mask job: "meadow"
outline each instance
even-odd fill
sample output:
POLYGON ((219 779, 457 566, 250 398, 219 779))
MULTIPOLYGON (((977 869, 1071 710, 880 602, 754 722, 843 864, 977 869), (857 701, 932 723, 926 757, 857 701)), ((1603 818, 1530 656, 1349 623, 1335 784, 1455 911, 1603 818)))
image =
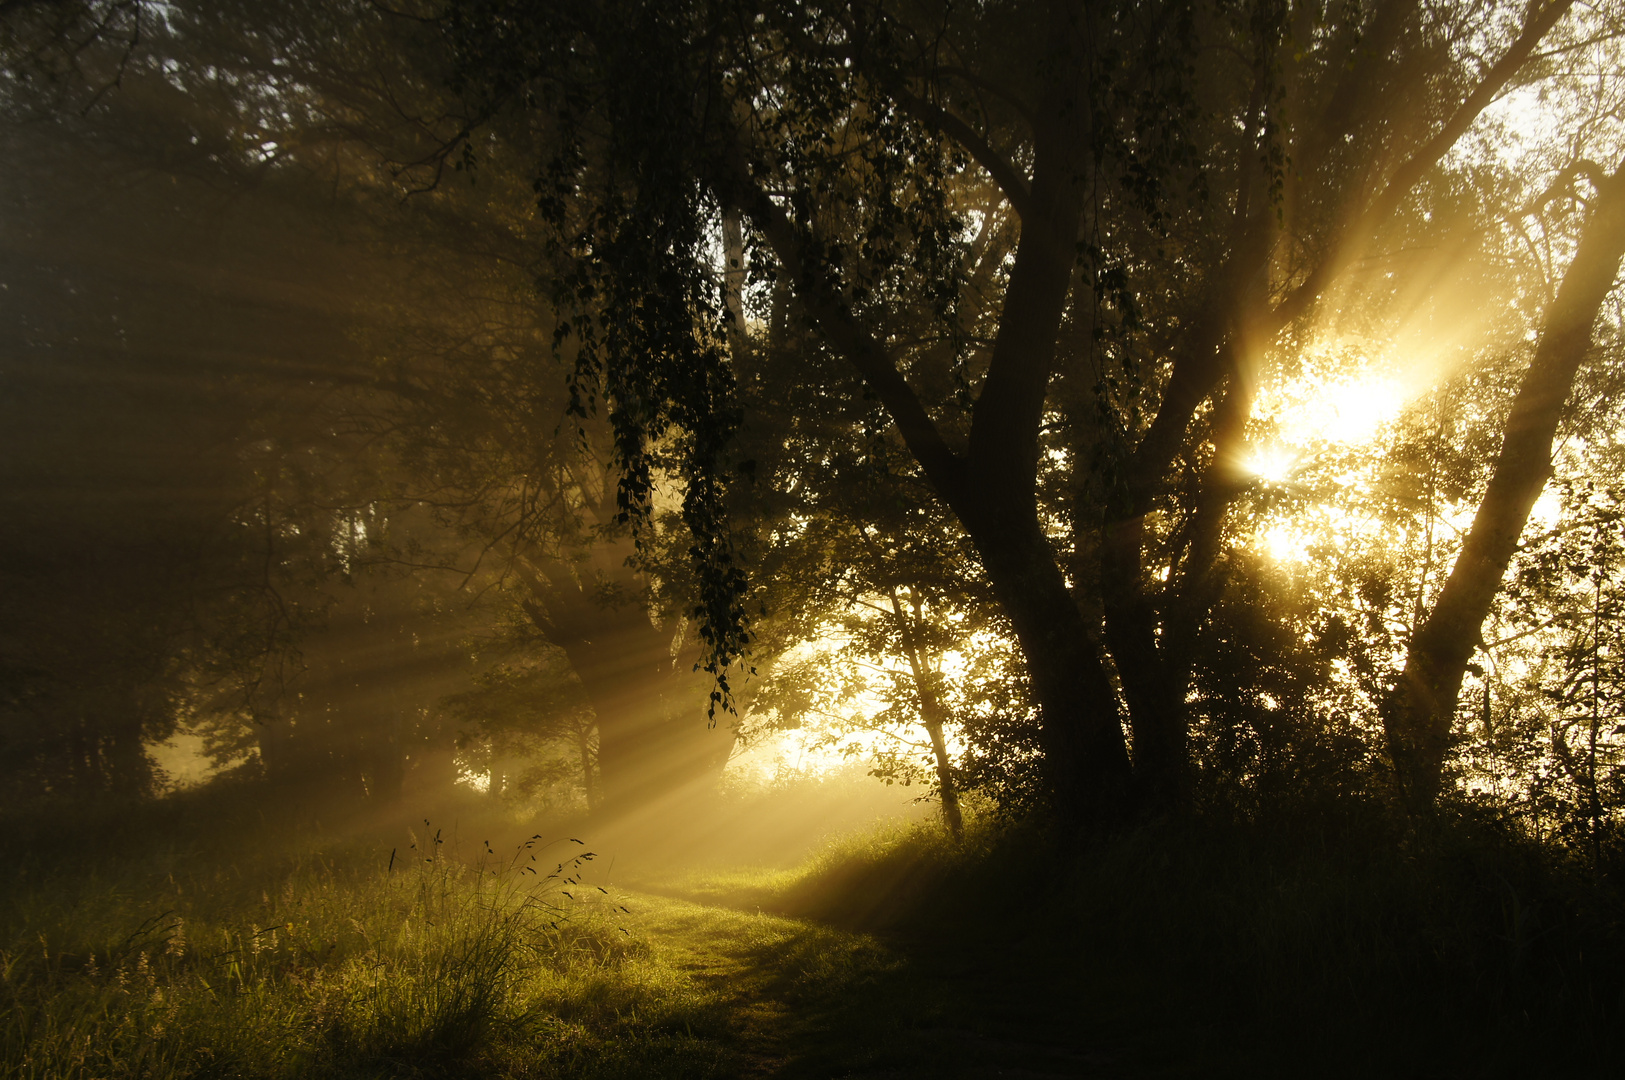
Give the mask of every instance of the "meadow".
POLYGON ((1103 845, 1070 848, 982 817, 956 845, 931 821, 885 824, 832 839, 796 862, 687 868, 596 851, 591 836, 534 834, 466 807, 440 807, 452 817, 335 832, 312 820, 283 819, 231 792, 205 789, 137 808, 64 810, 9 823, 0 914, 1 1075, 8 1078, 415 1077, 1403 1076, 1602 1075, 1618 1061, 1622 946, 1616 893, 1483 826, 1461 825, 1408 852, 1311 827, 1290 836, 1240 825, 1149 826, 1103 845))

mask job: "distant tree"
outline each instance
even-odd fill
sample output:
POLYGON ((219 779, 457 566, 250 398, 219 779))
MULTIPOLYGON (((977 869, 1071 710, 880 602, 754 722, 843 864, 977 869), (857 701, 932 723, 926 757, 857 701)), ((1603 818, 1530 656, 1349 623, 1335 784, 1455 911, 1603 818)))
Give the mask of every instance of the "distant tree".
POLYGON ((156 781, 146 747, 172 733, 179 719, 226 720, 228 744, 283 705, 298 643, 327 605, 314 585, 334 523, 317 479, 335 462, 344 422, 329 409, 334 388, 374 382, 352 339, 358 299, 379 283, 357 238, 354 193, 378 175, 345 175, 362 132, 345 126, 336 86, 296 85, 293 66, 321 47, 355 45, 355 23, 326 21, 321 7, 111 2, 6 4, 0 11, 0 133, 10 157, 31 162, 2 181, 7 218, 0 234, 0 315, 8 325, 0 375, 6 382, 6 492, 18 509, 4 526, 7 575, 0 625, 11 693, 5 733, 34 749, 10 757, 41 788, 149 792, 156 781))
POLYGON ((300 374, 345 351, 341 330, 313 300, 338 284, 305 262, 319 245, 298 249, 273 209, 252 225, 228 213, 226 198, 204 178, 165 172, 125 143, 131 134, 106 120, 42 119, 7 111, 0 134, 9 156, 32 163, 0 180, 0 288, 3 485, 11 509, 0 526, 4 588, 0 590, 0 651, 11 674, 7 761, 50 790, 148 791, 154 781, 145 745, 166 738, 200 680, 253 678, 286 645, 289 624, 275 597, 275 536, 251 525, 249 508, 261 494, 262 442, 273 429, 295 443, 315 395, 300 374))
MULTIPOLYGON (((85 172, 69 159, 91 160, 111 191, 132 191, 106 209, 150 225, 160 243, 113 229, 85 258, 113 265, 144 247, 186 273, 223 276, 233 290, 281 292, 250 301, 282 321, 271 331, 245 314, 241 296, 209 313, 142 294, 133 318, 181 379, 211 363, 209 378, 181 388, 236 396, 216 453, 188 452, 224 465, 214 501, 189 528, 241 542, 258 560, 231 553, 247 582, 197 615, 190 639, 171 626, 135 684, 155 686, 156 670, 171 684, 132 743, 134 759, 184 711, 204 721, 223 760, 253 748, 272 772, 333 775, 335 784, 393 793, 407 742, 385 734, 384 711, 413 713, 447 687, 413 673, 438 666, 402 644, 459 622, 413 605, 428 579, 460 566, 470 586, 507 599, 567 649, 605 729, 593 743, 611 802, 632 801, 719 771, 732 744, 728 725, 709 733, 683 581, 627 562, 632 549, 616 519, 616 475, 581 440, 564 420, 570 397, 546 342, 552 319, 529 289, 544 260, 531 240, 530 177, 485 155, 475 187, 435 151, 469 125, 455 113, 419 25, 366 4, 12 4, 3 11, 14 138, 64 173, 85 172), (399 522, 416 520, 410 546, 369 536, 356 566, 339 566, 332 548, 348 521, 399 522), (281 275, 310 258, 327 268, 290 282, 281 275), (206 236, 238 245, 234 266, 206 236)), ((90 329, 88 296, 72 317, 32 334, 48 349, 90 329)), ((17 708, 39 706, 34 665, 20 655, 12 668, 17 708)), ((45 533, 59 549, 70 532, 96 546, 81 525, 57 521, 45 533)), ((119 609, 123 618, 160 618, 152 598, 119 609)), ((524 131, 504 131, 511 154, 530 152, 524 131)), ((170 413, 157 409, 146 435, 156 445, 170 413)), ((58 285, 32 266, 28 284, 48 292, 58 285)), ((49 197, 61 201, 86 194, 58 184, 49 197)), ((18 183, 51 183, 43 167, 18 183)))
POLYGON ((472 688, 446 699, 445 704, 460 721, 459 751, 467 769, 485 774, 488 794, 494 798, 521 799, 568 806, 583 801, 590 812, 598 805, 597 738, 594 715, 562 656, 537 649, 533 646, 516 662, 498 664, 482 674, 472 688))
POLYGON ((912 523, 927 529, 907 539, 924 542, 917 546, 865 523, 829 513, 824 518, 826 541, 833 527, 851 531, 831 548, 830 585, 834 601, 810 650, 771 668, 751 707, 771 718, 772 726, 820 728, 815 744, 860 753, 866 741, 872 742, 873 774, 890 783, 930 779, 946 828, 957 838, 963 834, 959 772, 947 742, 959 734, 962 704, 970 684, 993 675, 980 660, 988 645, 975 637, 986 633, 985 612, 966 602, 966 592, 954 574, 965 570, 964 562, 940 550, 927 554, 943 536, 930 536, 928 519, 912 523), (949 674, 943 667, 950 658, 965 669, 949 674))
MULTIPOLYGON (((565 658, 595 716, 593 746, 598 808, 608 813, 629 812, 717 781, 733 745, 731 724, 706 722, 711 682, 693 674, 702 657, 683 552, 669 521, 651 525, 640 551, 620 517, 618 472, 610 462, 613 434, 600 418, 571 415, 565 375, 548 345, 557 320, 532 292, 537 255, 522 244, 533 226, 520 200, 492 198, 522 175, 487 160, 475 186, 459 181, 423 195, 400 216, 400 229, 384 244, 406 279, 385 301, 363 337, 382 378, 353 395, 348 416, 358 432, 367 432, 375 467, 345 498, 426 508, 444 530, 438 561, 462 566, 530 625, 533 641, 565 658)), ((654 461, 653 475, 665 481, 664 462, 654 461)))

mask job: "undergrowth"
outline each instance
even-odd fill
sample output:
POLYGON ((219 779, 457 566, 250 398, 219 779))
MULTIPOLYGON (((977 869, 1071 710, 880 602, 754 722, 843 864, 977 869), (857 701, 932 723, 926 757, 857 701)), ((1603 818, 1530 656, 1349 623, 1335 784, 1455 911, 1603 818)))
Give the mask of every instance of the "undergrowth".
MULTIPOLYGON (((577 841, 531 838, 505 857, 484 844, 471 852, 454 851, 428 823, 391 853, 363 843, 318 858, 247 852, 226 861, 187 859, 159 849, 101 852, 95 862, 36 860, 15 865, 0 911, 0 1076, 30 1078, 546 1076, 592 1074, 631 1054, 678 1061, 705 1004, 690 989, 648 961, 646 945, 626 929, 626 905, 592 882, 593 854, 577 841)), ((607 1073, 637 1076, 636 1060, 607 1073)))
POLYGON ((1514 833, 1465 818, 1445 822, 1424 840, 1325 828, 1313 823, 1208 821, 1157 824, 1080 849, 1034 831, 985 832, 959 847, 928 827, 886 830, 834 844, 800 871, 771 878, 754 903, 880 932, 915 962, 989 989, 965 1008, 986 1009, 1018 997, 1020 1037, 1068 1042, 1102 1054, 1089 1070, 1104 1075, 1430 1076, 1603 1075, 1615 1070, 1625 1043, 1625 909, 1617 888, 1514 833))
POLYGON ((596 860, 583 843, 534 837, 505 854, 479 842, 458 853, 421 821, 412 841, 317 843, 269 817, 261 828, 204 814, 190 832, 155 807, 99 830, 75 823, 0 833, 0 1076, 8 1078, 490 1077, 979 1076, 1001 1067, 1046 1074, 1121 1076, 1401 1076, 1608 1075, 1620 1059, 1625 1001, 1625 933, 1618 887, 1511 830, 1461 815, 1423 837, 1313 820, 1165 822, 1080 848, 1037 830, 981 824, 960 844, 932 825, 893 826, 836 840, 796 868, 735 869, 647 883, 700 904, 646 894, 629 899, 595 883, 596 860))

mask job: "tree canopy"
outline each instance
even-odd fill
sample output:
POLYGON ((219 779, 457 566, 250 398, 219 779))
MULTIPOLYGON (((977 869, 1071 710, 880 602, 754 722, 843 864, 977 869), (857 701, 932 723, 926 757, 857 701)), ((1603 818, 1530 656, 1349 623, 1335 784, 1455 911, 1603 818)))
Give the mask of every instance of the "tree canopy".
MULTIPOLYGON (((877 773, 920 778, 949 805, 971 791, 1087 829, 1276 797, 1377 801, 1412 819, 1485 790, 1596 838, 1619 823, 1610 617, 1616 579, 1618 270, 1625 244, 1617 16, 1564 0, 1529 3, 884 3, 451 1, 413 5, 38 3, 5 6, 7 139, 64 164, 82 187, 12 177, 7 310, 17 327, 7 377, 41 388, 75 370, 170 371, 210 356, 278 355, 184 379, 217 426, 119 487, 152 491, 207 458, 211 499, 172 531, 233 537, 207 552, 155 539, 129 578, 163 582, 167 608, 132 593, 106 602, 136 623, 104 684, 128 687, 126 754, 207 712, 220 746, 262 753, 300 727, 323 671, 366 649, 376 613, 417 643, 386 663, 444 672, 404 690, 423 753, 512 755, 527 731, 568 764, 545 774, 597 804, 634 803, 716 779, 739 731, 800 730, 819 709, 905 736, 877 773), (182 315, 119 284, 120 254, 144 243, 181 267, 222 266, 218 236, 185 251, 181 231, 214 198, 232 256, 271 281, 321 263, 327 292, 285 305, 274 333, 211 300, 218 323, 182 315), (94 189, 155 237, 62 224, 94 189)), ((68 624, 6 648, 12 731, 63 731, 109 710, 45 694, 78 630, 68 624)), ((47 593, 114 549, 86 521, 66 516, 7 539, 47 593), (28 552, 57 528, 95 554, 28 552)), ((405 745, 379 717, 330 693, 321 708, 365 746, 405 745)), ((65 470, 73 454, 20 426, 12 437, 65 470)), ((400 760, 360 769, 370 792, 400 769, 400 760)))
MULTIPOLYGON (((522 109, 553 141, 534 170, 541 205, 571 262, 569 298, 582 313, 562 339, 602 381, 622 444, 648 445, 676 421, 702 456, 686 463, 721 481, 727 474, 697 431, 729 437, 736 421, 713 393, 733 377, 718 347, 730 317, 711 256, 717 220, 739 214, 762 296, 783 288, 798 318, 880 404, 929 485, 965 532, 1020 645, 1039 710, 1048 783, 1065 816, 1088 821, 1189 799, 1192 678, 1226 577, 1236 503, 1254 496, 1260 475, 1246 466, 1260 381, 1333 338, 1382 334, 1443 277, 1464 272, 1506 193, 1483 187, 1496 162, 1461 148, 1490 106, 1611 34, 1559 4, 1433 8, 1391 2, 1347 11, 1274 4, 1162 8, 1049 5, 605 5, 588 12, 554 5, 454 4, 447 13, 461 87, 483 114, 522 109), (1455 249, 1457 266, 1439 266, 1440 246, 1455 249)), ((1430 803, 1442 760, 1432 695, 1455 700, 1450 672, 1418 671, 1442 634, 1470 648, 1540 485, 1507 502, 1499 470, 1480 513, 1501 538, 1486 553, 1475 529, 1382 708, 1399 783, 1430 803)), ((1525 384, 1539 389, 1510 416, 1504 461, 1540 466, 1619 260, 1608 222, 1608 167, 1573 162, 1593 191, 1576 260, 1549 305, 1525 313, 1539 347, 1525 384)), ((746 633, 714 599, 705 605, 723 661, 746 633)), ((630 511, 644 504, 637 454, 623 448, 630 511)), ((709 543, 725 538, 697 508, 689 521, 709 543)), ((1456 644, 1446 665, 1458 683, 1468 655, 1456 644)), ((712 489, 689 486, 689 505, 714 498, 712 489)))

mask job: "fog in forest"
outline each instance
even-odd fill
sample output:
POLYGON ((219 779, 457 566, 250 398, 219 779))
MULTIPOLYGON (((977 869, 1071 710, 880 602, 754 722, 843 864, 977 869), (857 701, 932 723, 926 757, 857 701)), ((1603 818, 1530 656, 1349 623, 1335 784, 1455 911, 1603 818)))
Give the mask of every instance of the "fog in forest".
POLYGON ((1625 308, 1625 10, 1613 3, 1239 0, 1150 3, 557 3, 539 0, 0 0, 0 992, 0 1077, 1596 1075, 1625 1032, 1625 308))

